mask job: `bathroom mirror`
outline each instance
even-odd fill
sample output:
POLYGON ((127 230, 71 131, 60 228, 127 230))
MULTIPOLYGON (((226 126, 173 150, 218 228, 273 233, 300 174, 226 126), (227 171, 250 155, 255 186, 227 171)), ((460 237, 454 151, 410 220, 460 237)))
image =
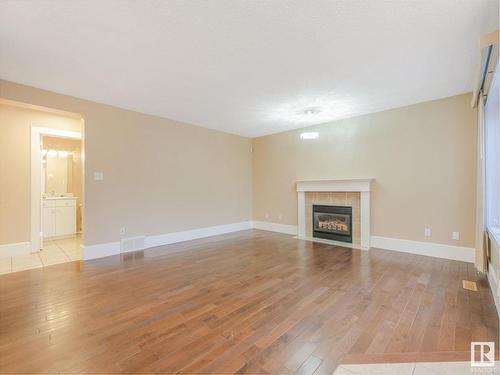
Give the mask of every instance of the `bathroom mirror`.
POLYGON ((45 187, 44 192, 46 196, 56 196, 67 195, 71 192, 73 156, 71 152, 60 150, 55 150, 44 150, 43 165, 45 187))

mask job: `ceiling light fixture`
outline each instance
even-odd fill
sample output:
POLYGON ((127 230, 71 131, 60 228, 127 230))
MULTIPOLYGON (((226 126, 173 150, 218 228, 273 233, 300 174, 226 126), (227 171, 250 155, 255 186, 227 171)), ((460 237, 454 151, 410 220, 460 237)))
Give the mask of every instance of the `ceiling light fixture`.
POLYGON ((308 116, 313 116, 318 114, 322 112, 322 111, 320 108, 316 107, 310 107, 306 108, 299 112, 303 115, 310 117, 308 116))
POLYGON ((266 120, 276 123, 283 123, 285 128, 291 128, 289 129, 328 123, 346 117, 351 113, 352 107, 351 101, 345 98, 342 98, 332 92, 331 94, 321 94, 309 96, 304 95, 296 98, 291 98, 281 105, 273 106, 269 109, 269 114, 266 120))

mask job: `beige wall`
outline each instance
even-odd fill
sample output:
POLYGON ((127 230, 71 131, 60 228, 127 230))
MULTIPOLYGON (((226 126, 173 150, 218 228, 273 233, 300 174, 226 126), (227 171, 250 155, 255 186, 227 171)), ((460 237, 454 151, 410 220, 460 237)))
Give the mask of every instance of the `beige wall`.
POLYGON ((49 136, 43 136, 43 145, 44 149, 51 150, 49 149, 68 151, 72 152, 71 163, 71 175, 68 181, 70 181, 67 192, 72 193, 74 197, 77 197, 77 208, 76 212, 77 218, 76 222, 77 224, 77 231, 82 232, 82 215, 83 195, 82 176, 83 178, 82 167, 82 163, 81 140, 66 138, 53 137, 49 136))
POLYGON ((253 139, 253 219, 297 225, 297 201, 294 181, 306 179, 353 178, 374 178, 372 197, 372 235, 404 239, 474 247, 475 209, 476 112, 470 108, 470 94, 457 96, 307 128, 308 131, 319 131, 319 138, 315 140, 300 140, 298 130, 253 139), (451 240, 451 231, 460 231, 460 241, 451 240), (424 237, 424 227, 429 227, 433 230, 430 238, 424 237))
MULTIPOLYGON (((251 220, 251 166, 250 139, 104 105, 0 80, 0 97, 11 100, 82 114, 85 120, 84 142, 85 154, 85 244, 90 245, 111 242, 119 240, 119 227, 127 228, 126 236, 159 234, 251 220), (93 181, 93 171, 103 171, 104 181, 93 181)), ((27 240, 21 233, 15 237, 18 241, 27 240)))
POLYGON ((31 131, 32 126, 61 129, 75 131, 80 131, 81 121, 73 118, 15 106, 0 104, 0 244, 9 244, 30 241, 30 202, 31 198, 30 173, 30 153, 31 131))
MULTIPOLYGON (((298 130, 257 138, 253 140, 53 93, 0 80, 0 97, 8 99, 82 114, 85 119, 85 141, 86 245, 118 241, 120 227, 127 227, 127 236, 159 234, 248 220, 253 219, 297 224, 295 181, 302 179, 373 177, 372 235, 473 247, 474 221, 476 115, 469 105, 471 96, 463 95, 373 114, 308 128, 320 132, 318 140, 300 141, 298 130), (93 171, 104 171, 104 181, 92 181, 93 171), (426 239, 423 235, 424 226, 432 228, 432 238, 426 239), (460 241, 451 240, 451 231, 461 231, 460 241), (248 152, 252 144, 254 153, 248 152)), ((2 215, 8 205, 29 214, 29 200, 18 206, 17 200, 29 192, 24 188, 7 190, 3 181, 0 187, 2 215)), ((2 218, 0 243, 28 241, 29 230, 2 218)), ((2 159, 2 175, 9 175, 21 168, 25 176, 29 174, 25 162, 2 159)), ((2 135, 0 142, 10 144, 2 135)))

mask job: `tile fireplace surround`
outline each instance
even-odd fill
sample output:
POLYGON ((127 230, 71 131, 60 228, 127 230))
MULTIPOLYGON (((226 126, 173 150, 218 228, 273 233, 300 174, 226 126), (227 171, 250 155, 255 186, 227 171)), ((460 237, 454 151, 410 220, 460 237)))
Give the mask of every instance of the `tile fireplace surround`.
POLYGON ((338 180, 311 180, 297 181, 298 217, 298 238, 311 239, 312 235, 310 228, 311 217, 311 204, 317 204, 345 205, 353 207, 353 241, 352 246, 366 250, 370 249, 370 201, 371 183, 374 179, 342 179, 338 180), (359 216, 354 214, 359 212, 359 216))

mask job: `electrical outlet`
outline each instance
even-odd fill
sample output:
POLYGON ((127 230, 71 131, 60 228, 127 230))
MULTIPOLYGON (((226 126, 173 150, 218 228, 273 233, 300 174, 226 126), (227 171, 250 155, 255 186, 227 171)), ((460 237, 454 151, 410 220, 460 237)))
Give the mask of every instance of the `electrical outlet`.
POLYGON ((278 215, 278 220, 281 221, 282 221, 283 215, 281 214, 278 215))
POLYGON ((431 235, 431 229, 429 228, 425 228, 424 231, 424 236, 426 237, 430 237, 431 235))
POLYGON ((460 233, 458 232, 452 232, 452 239, 455 240, 459 240, 460 238, 460 233))
POLYGON ((119 233, 120 231, 120 235, 124 235, 126 233, 126 229, 123 227, 121 227, 119 233))
POLYGON ((269 213, 265 213, 265 218, 267 221, 270 217, 269 213))

